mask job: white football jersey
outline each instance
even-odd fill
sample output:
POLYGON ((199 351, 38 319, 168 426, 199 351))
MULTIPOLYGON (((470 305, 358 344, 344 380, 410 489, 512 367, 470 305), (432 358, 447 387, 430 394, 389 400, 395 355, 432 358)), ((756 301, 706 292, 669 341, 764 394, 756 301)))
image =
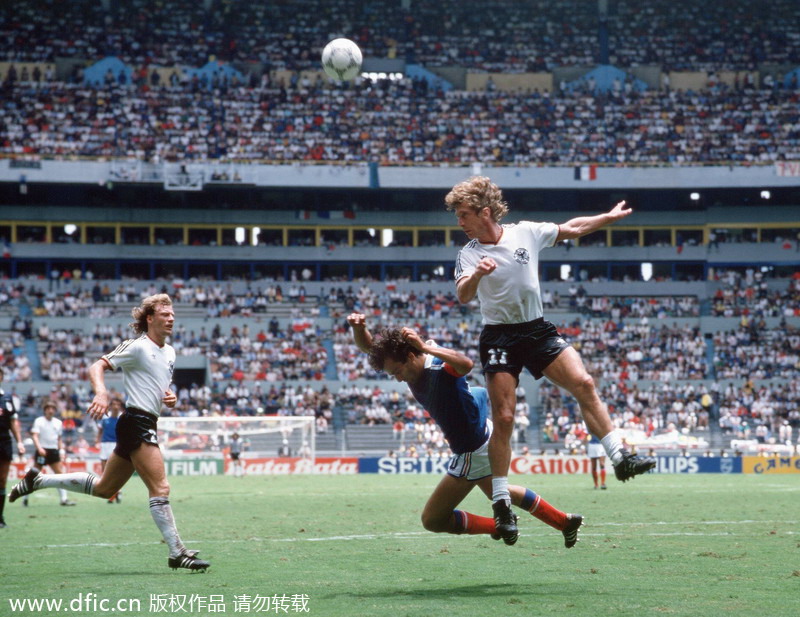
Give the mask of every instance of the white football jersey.
POLYGON ((456 261, 455 272, 456 281, 473 273, 480 259, 490 256, 497 264, 495 271, 481 279, 478 285, 477 292, 484 324, 511 324, 528 322, 543 317, 543 311, 538 271, 539 264, 538 255, 541 249, 555 245, 559 230, 558 224, 523 221, 516 224, 502 224, 502 234, 497 244, 483 244, 474 238, 460 250, 456 261))
POLYGON ((50 420, 43 416, 40 416, 35 419, 30 432, 38 434, 39 443, 43 449, 58 449, 58 443, 63 431, 61 419, 54 417, 50 420))
POLYGON ((145 334, 138 338, 124 341, 113 351, 101 357, 115 370, 122 369, 126 400, 125 404, 152 414, 158 418, 161 410, 163 398, 171 383, 176 356, 173 347, 167 344, 160 347, 145 334))

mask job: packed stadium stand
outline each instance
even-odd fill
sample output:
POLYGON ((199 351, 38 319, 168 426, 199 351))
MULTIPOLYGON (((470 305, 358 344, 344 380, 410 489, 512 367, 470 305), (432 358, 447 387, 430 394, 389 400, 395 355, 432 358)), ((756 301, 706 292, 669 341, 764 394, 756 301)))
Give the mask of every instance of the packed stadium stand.
MULTIPOLYGON (((96 430, 82 413, 90 397, 86 371, 93 361, 128 336, 129 309, 145 295, 166 290, 175 299, 177 416, 314 416, 318 451, 444 456, 448 450, 441 433, 401 385, 374 371, 354 346, 344 317, 353 310, 364 312, 375 327, 412 324, 426 336, 478 358, 479 310, 456 301, 452 264, 465 237, 442 203, 449 186, 474 174, 488 175, 504 188, 513 220, 566 220, 628 200, 636 212, 623 223, 541 253, 545 313, 581 353, 616 424, 641 448, 669 451, 797 451, 800 417, 800 7, 797 2, 654 0, 484 2, 480 12, 463 0, 329 3, 323 2, 22 0, 0 6, 0 241, 0 359, 7 389, 16 396, 28 424, 49 396, 74 423, 71 445, 96 430), (365 51, 364 77, 353 83, 334 84, 319 70, 319 49, 339 34, 353 38, 365 51)), ((554 386, 522 376, 515 447, 581 454, 586 436, 575 401, 554 386)))

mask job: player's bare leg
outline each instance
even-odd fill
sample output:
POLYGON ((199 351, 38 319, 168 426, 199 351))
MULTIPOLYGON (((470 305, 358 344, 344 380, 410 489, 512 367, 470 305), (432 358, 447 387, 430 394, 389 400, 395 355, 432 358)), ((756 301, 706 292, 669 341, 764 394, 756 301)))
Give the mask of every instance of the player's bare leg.
POLYGON ((511 441, 514 425, 517 380, 511 373, 487 373, 487 387, 491 401, 493 430, 489 443, 488 453, 492 474, 492 490, 493 512, 497 529, 506 544, 511 545, 517 541, 518 531, 515 518, 511 510, 511 499, 508 489, 508 474, 511 458, 511 441))
POLYGON ((149 493, 151 514, 169 548, 168 566, 174 569, 181 568, 192 570, 204 570, 210 566, 209 562, 198 559, 196 551, 188 551, 182 542, 178 533, 169 500, 170 487, 166 477, 162 453, 158 447, 151 444, 143 443, 131 453, 131 462, 147 488, 149 493))
MULTIPOLYGON (((423 526, 426 530, 437 533, 470 534, 495 534, 495 524, 493 519, 472 514, 456 508, 471 491, 475 487, 475 483, 464 478, 456 478, 446 474, 441 480, 429 498, 423 510, 421 518, 423 526)), ((489 487, 491 478, 486 478, 489 487)))
POLYGON ((651 457, 635 455, 627 451, 616 433, 605 405, 598 396, 593 379, 586 370, 578 352, 568 346, 543 372, 545 376, 558 386, 564 388, 572 394, 579 404, 583 418, 589 431, 600 439, 615 469, 615 475, 621 481, 626 481, 655 467, 656 461, 651 457))
MULTIPOLYGON (((110 495, 114 495, 129 480, 134 470, 132 463, 112 453, 106 466, 102 477, 98 478, 95 474, 86 472, 59 473, 48 475, 40 474, 37 468, 30 469, 23 480, 15 486, 10 497, 10 501, 14 501, 20 497, 29 494, 34 491, 49 488, 86 494, 106 499, 110 495)), ((61 465, 52 465, 53 470, 61 469, 61 465)))

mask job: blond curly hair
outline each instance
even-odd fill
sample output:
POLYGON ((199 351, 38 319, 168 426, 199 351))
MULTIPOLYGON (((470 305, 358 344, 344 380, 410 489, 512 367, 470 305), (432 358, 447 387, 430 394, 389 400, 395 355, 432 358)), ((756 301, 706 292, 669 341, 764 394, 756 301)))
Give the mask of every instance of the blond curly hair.
POLYGON ((145 334, 148 330, 147 317, 153 315, 159 306, 172 306, 172 302, 168 294, 164 293, 160 293, 144 298, 139 306, 132 309, 131 314, 134 320, 129 326, 138 334, 145 334))
POLYGON ((499 222, 508 212, 508 205, 504 202, 501 189, 486 176, 473 176, 467 180, 455 185, 447 195, 445 201, 448 211, 454 211, 460 206, 466 205, 476 213, 480 212, 484 208, 489 208, 494 221, 499 222))

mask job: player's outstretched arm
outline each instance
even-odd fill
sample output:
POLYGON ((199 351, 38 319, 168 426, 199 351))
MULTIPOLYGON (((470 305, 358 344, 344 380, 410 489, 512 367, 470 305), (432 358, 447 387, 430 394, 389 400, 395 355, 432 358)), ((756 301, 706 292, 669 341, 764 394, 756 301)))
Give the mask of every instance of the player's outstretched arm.
POLYGON ((404 327, 401 331, 403 338, 408 344, 424 353, 438 358, 444 361, 460 375, 467 375, 472 369, 474 364, 472 360, 462 353, 450 348, 441 347, 437 345, 432 341, 424 342, 416 331, 408 327, 404 327))
POLYGON ((581 237, 628 216, 633 212, 632 208, 628 207, 625 201, 621 201, 614 206, 611 210, 603 214, 589 217, 577 217, 559 225, 559 233, 556 242, 568 239, 573 239, 581 237))
POLYGON ((353 312, 346 318, 351 327, 355 344, 362 351, 368 354, 372 346, 373 338, 366 326, 366 318, 364 314, 353 312))
POLYGON ((110 402, 110 397, 104 381, 104 372, 111 368, 106 360, 100 359, 93 364, 89 369, 88 373, 90 382, 95 395, 86 413, 95 420, 99 420, 105 416, 110 402))

